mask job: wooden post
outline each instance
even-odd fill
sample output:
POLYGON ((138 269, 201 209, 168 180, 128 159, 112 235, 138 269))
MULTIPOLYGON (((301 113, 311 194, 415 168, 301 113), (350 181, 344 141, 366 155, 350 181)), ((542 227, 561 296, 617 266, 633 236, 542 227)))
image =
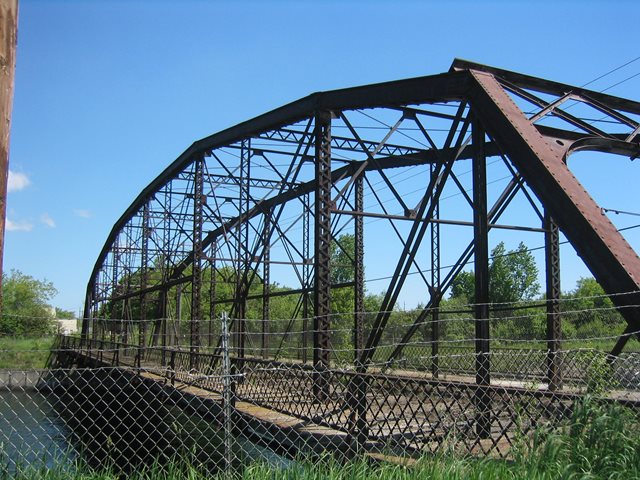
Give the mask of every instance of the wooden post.
MULTIPOLYGON (((9 154, 9 140, 12 108, 14 84, 15 58, 17 39, 17 27, 18 9, 17 0, 0 0, 0 7, 0 288, 2 284, 4 240, 7 186, 9 154)), ((0 292, 0 314, 2 310, 2 297, 0 292)))

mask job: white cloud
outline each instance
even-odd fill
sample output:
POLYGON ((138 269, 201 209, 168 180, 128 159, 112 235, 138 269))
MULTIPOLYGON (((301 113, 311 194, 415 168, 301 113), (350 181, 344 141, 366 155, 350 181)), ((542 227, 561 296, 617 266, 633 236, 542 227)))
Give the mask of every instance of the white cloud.
POLYGON ((30 185, 30 181, 26 174, 9 170, 8 181, 8 192, 19 191, 24 189, 30 185))
POLYGON ((55 228, 56 225, 54 221, 47 213, 43 213, 40 218, 41 222, 47 226, 51 228, 55 228))
POLYGON ((10 219, 6 219, 5 227, 7 231, 24 231, 28 232, 33 229, 33 225, 27 221, 22 221, 14 222, 10 219))
POLYGON ((76 216, 83 218, 90 218, 93 216, 91 212, 89 210, 83 209, 75 209, 74 212, 76 216))

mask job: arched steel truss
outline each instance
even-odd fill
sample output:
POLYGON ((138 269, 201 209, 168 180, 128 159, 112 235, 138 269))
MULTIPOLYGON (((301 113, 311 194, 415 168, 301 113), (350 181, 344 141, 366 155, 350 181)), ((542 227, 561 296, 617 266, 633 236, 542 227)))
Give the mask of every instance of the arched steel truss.
MULTIPOLYGON (((560 293, 558 229, 565 235, 608 294, 640 292, 640 259, 569 170, 566 159, 575 151, 588 149, 635 157, 640 153, 640 103, 567 85, 456 59, 448 73, 326 92, 316 93, 194 143, 145 188, 114 225, 92 271, 87 290, 82 336, 115 335, 114 329, 101 329, 99 319, 159 319, 153 323, 141 322, 141 343, 167 336, 166 317, 189 319, 189 346, 194 353, 202 347, 203 330, 224 308, 235 320, 236 354, 244 356, 246 301, 261 300, 263 325, 262 349, 268 350, 271 299, 290 294, 298 298, 292 317, 313 319, 304 325, 304 344, 312 343, 315 366, 330 364, 331 294, 337 288, 353 288, 354 363, 366 370, 390 316, 410 277, 419 278, 424 306, 389 357, 395 359, 423 321, 437 315, 435 308, 457 274, 471 261, 475 261, 477 381, 489 382, 489 312, 488 293, 489 232, 515 230, 544 236, 549 349, 555 352, 559 331, 557 303, 560 293), (364 258, 373 251, 376 258, 367 257, 367 264, 385 263, 389 273, 380 310, 364 331, 363 322, 365 282, 364 258), (332 277, 330 255, 345 231, 353 235, 352 276, 343 282, 332 277), (516 198, 525 199, 534 223, 507 222, 509 208, 516 198), (497 191, 488 195, 488 166, 498 165, 506 175, 497 191), (220 275, 202 275, 215 270, 233 284, 229 298, 221 300, 215 294, 220 275), (586 108, 606 118, 606 130, 572 112, 586 108), (454 196, 467 208, 464 215, 453 209, 454 218, 448 218, 445 199, 454 196), (169 306, 176 291, 189 294, 190 302, 177 301, 170 313, 169 306), (464 230, 469 238, 461 247, 450 240, 464 230), (445 250, 456 259, 447 266, 441 261, 445 250), (395 245, 382 255, 381 242, 395 245), (291 288, 273 289, 275 280, 291 288), (379 224, 370 230, 365 220, 379 224), (471 172, 471 182, 462 176, 471 172)), ((639 295, 612 296, 629 325, 612 353, 619 353, 630 333, 640 331, 639 295)), ((117 331, 126 342, 127 329, 117 331)), ((555 374, 550 362, 550 382, 555 374)))

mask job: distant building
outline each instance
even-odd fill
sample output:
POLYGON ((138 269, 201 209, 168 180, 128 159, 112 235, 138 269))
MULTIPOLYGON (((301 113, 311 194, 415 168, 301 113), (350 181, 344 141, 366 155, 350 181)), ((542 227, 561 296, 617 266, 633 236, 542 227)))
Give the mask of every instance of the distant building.
POLYGON ((56 319, 55 321, 58 325, 58 332, 66 335, 76 333, 78 332, 78 323, 77 319, 56 319))

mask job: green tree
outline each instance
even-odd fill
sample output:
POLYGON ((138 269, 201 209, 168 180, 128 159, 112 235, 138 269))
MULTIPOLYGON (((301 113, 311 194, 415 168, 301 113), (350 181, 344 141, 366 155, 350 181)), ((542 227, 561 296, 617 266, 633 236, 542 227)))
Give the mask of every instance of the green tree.
MULTIPOLYGON (((352 282, 355 277, 354 257, 355 245, 355 238, 353 234, 343 234, 331 243, 330 249, 331 253, 330 262, 330 277, 332 285, 343 283, 352 282)), ((346 314, 353 312, 354 304, 354 294, 353 287, 345 287, 343 288, 333 288, 331 293, 332 301, 332 312, 339 314, 346 314)))
POLYGON ((473 271, 462 271, 455 278, 451 285, 451 290, 450 299, 460 299, 464 301, 472 303, 475 297, 475 279, 473 271))
MULTIPOLYGON (((520 242, 516 249, 507 251, 502 241, 491 252, 489 271, 489 303, 500 305, 498 309, 493 310, 491 314, 492 335, 498 338, 538 338, 544 334, 544 318, 536 315, 534 311, 520 310, 516 313, 508 304, 530 300, 539 295, 540 286, 537 280, 538 270, 533 256, 527 249, 524 243, 520 242)), ((469 303, 475 303, 475 277, 473 272, 466 271, 459 274, 452 283, 451 300, 465 301, 469 303)))
POLYGON ((562 303, 562 307, 564 311, 563 320, 574 325, 576 329, 576 336, 583 338, 598 336, 608 336, 624 328, 625 321, 614 307, 613 303, 596 280, 590 277, 578 279, 575 289, 566 295, 567 301, 562 303))
POLYGON ((17 270, 11 270, 9 274, 3 274, 2 286, 3 304, 2 315, 0 319, 0 335, 43 335, 51 332, 53 325, 54 314, 48 302, 56 295, 57 291, 51 282, 38 280, 17 270))
POLYGON ((55 317, 58 319, 75 319, 76 315, 73 311, 67 310, 61 309, 63 308, 56 307, 55 310, 55 317))
POLYGON ((448 340, 472 339, 474 335, 474 326, 471 320, 473 313, 467 303, 467 299, 463 296, 452 296, 448 299, 443 299, 440 303, 441 312, 440 315, 440 338, 448 340))
POLYGON ((492 251, 492 259, 489 271, 490 282, 490 298, 493 303, 507 303, 533 299, 540 293, 540 286, 537 280, 538 276, 538 269, 533 256, 528 250, 524 243, 520 242, 516 250, 506 251, 504 243, 500 242, 492 251))
MULTIPOLYGON (((489 269, 489 299, 491 303, 512 303, 532 299, 539 294, 540 286, 537 280, 538 270, 533 256, 528 250, 524 243, 520 242, 515 250, 506 251, 504 242, 500 242, 492 251, 489 269)), ((465 297, 472 304, 475 300, 475 280, 474 273, 470 271, 460 272, 452 283, 451 292, 451 298, 465 297)))
MULTIPOLYGON (((355 236, 349 232, 341 235, 331 243, 330 272, 331 283, 334 287, 331 292, 331 309, 333 313, 331 320, 333 332, 332 343, 335 348, 346 349, 353 346, 352 332, 354 319, 355 303, 354 286, 335 288, 337 284, 352 282, 355 280, 355 236)), ((383 296, 367 293, 365 288, 364 305, 364 325, 365 335, 369 330, 378 311, 379 311, 383 296)), ((390 319, 392 325, 396 319, 390 319)), ((386 333, 390 332, 389 328, 386 333)))
POLYGON ((331 280, 332 284, 354 281, 355 269, 354 263, 355 261, 355 236, 352 234, 342 234, 330 244, 330 260, 331 280))

